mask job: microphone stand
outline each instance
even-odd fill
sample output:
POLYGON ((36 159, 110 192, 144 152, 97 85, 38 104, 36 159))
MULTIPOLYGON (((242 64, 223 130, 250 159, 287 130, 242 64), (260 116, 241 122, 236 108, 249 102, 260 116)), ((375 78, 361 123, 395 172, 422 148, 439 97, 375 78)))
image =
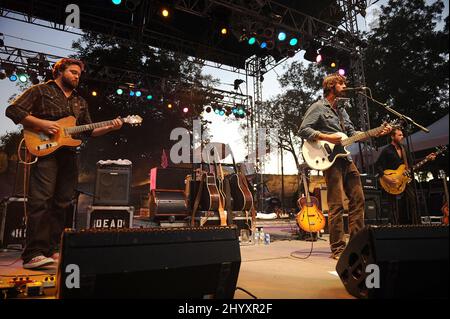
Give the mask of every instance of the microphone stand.
MULTIPOLYGON (((393 109, 386 104, 379 101, 373 98, 372 92, 370 88, 363 88, 369 90, 369 96, 363 91, 358 91, 356 92, 364 96, 376 104, 381 106, 387 111, 393 114, 402 120, 406 123, 406 129, 408 132, 406 139, 408 152, 414 158, 412 151, 411 153, 411 148, 412 140, 410 141, 409 131, 412 124, 421 130, 426 133, 430 133, 430 130, 419 124, 409 117, 393 109)), ((416 209, 415 216, 410 215, 412 223, 420 223, 420 219, 418 215, 419 205, 420 205, 418 197, 417 187, 414 176, 415 171, 411 170, 411 174, 413 181, 413 187, 416 204, 416 209)), ((428 214, 428 208, 425 202, 425 209, 428 214)), ((422 191, 422 198, 424 197, 422 191)), ((409 207, 407 207, 408 212, 409 211, 409 207)), ((411 169, 414 167, 411 165, 411 169)), ((414 212, 409 212, 412 214, 414 212)))

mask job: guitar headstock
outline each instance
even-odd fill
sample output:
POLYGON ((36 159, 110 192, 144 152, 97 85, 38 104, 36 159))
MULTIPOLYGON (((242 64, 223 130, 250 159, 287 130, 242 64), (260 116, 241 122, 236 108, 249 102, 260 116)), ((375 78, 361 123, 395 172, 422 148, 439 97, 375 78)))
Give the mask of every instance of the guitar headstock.
POLYGON ((143 120, 139 115, 128 115, 127 117, 123 118, 122 119, 124 123, 127 123, 133 126, 137 126, 141 125, 141 124, 143 120))
POLYGON ((447 146, 443 145, 445 146, 440 146, 436 147, 436 151, 435 154, 438 155, 443 153, 447 150, 447 146))

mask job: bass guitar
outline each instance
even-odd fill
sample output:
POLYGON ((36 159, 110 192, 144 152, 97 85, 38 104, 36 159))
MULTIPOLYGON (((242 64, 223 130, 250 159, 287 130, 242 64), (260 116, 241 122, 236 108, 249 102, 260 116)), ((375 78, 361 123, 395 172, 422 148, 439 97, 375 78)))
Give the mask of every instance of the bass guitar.
POLYGON ((412 167, 412 169, 407 170, 405 164, 401 164, 396 170, 385 170, 384 175, 394 179, 395 183, 388 183, 385 179, 381 178, 379 180, 380 184, 385 191, 390 194, 394 195, 398 195, 404 192, 406 185, 412 181, 411 172, 416 170, 435 158, 437 156, 445 152, 446 148, 445 146, 436 148, 436 152, 430 154, 423 160, 412 167))
MULTIPOLYGON (((24 128, 24 138, 27 149, 34 156, 40 157, 48 155, 60 148, 64 146, 75 147, 81 145, 81 140, 72 138, 72 135, 95 129, 112 125, 112 120, 84 125, 76 126, 76 118, 72 116, 69 116, 56 121, 61 129, 60 129, 58 133, 50 135, 30 128, 24 128)), ((123 123, 127 123, 133 126, 140 125, 142 122, 142 118, 137 115, 133 115, 123 118, 119 118, 123 123)))
POLYGON ((341 132, 333 133, 342 136, 341 144, 337 145, 323 140, 309 141, 304 141, 302 148, 302 153, 305 161, 311 169, 324 171, 333 165, 337 158, 350 156, 350 152, 347 150, 347 146, 370 137, 374 137, 381 133, 386 126, 389 125, 394 126, 397 122, 392 122, 390 123, 385 123, 378 127, 365 132, 358 133, 351 137, 349 137, 344 133, 341 132))
POLYGON ((310 195, 306 178, 306 172, 302 169, 302 177, 304 189, 306 196, 299 198, 297 203, 300 211, 296 216, 297 223, 302 230, 313 233, 322 230, 325 226, 325 218, 323 214, 318 207, 318 199, 310 195))

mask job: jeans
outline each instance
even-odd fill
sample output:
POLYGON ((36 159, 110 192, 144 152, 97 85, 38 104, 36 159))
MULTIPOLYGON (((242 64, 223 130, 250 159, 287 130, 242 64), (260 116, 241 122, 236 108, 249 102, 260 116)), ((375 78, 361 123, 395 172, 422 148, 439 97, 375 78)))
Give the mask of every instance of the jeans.
POLYGON ((343 217, 344 210, 343 203, 343 199, 344 191, 349 201, 349 210, 348 212, 350 239, 364 227, 364 215, 365 201, 359 172, 354 163, 342 158, 338 158, 334 164, 328 170, 324 171, 324 175, 327 186, 327 197, 329 212, 328 224, 330 236, 330 244, 333 255, 339 255, 346 247, 343 217))
POLYGON ((59 246, 61 235, 64 229, 65 221, 65 214, 73 199, 78 177, 78 166, 76 153, 71 149, 61 149, 45 157, 41 157, 37 162, 31 166, 30 174, 29 189, 26 217, 26 239, 25 246, 22 256, 24 263, 39 255, 50 256, 59 250, 59 246))

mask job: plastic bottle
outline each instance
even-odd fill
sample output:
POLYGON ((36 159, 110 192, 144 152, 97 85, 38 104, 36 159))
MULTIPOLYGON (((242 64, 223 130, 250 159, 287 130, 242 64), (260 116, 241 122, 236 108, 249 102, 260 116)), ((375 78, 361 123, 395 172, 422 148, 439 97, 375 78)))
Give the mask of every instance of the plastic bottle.
POLYGON ((265 234, 263 228, 261 228, 259 234, 259 244, 264 244, 265 236, 265 234))

